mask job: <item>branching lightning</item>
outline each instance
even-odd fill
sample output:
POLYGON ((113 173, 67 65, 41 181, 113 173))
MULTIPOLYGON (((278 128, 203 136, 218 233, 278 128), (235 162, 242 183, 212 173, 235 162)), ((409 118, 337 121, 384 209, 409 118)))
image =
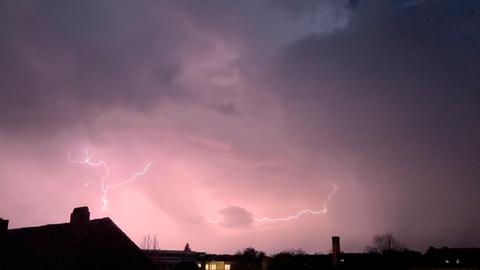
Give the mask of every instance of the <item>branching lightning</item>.
MULTIPOLYGON (((143 170, 135 173, 129 178, 121 182, 113 184, 108 184, 107 179, 110 175, 110 169, 105 160, 93 160, 93 156, 89 154, 88 150, 84 149, 84 159, 76 158, 72 158, 70 152, 68 152, 67 157, 70 162, 79 164, 86 165, 93 167, 103 167, 104 173, 100 179, 100 187, 102 194, 101 198, 102 206, 102 210, 107 210, 109 206, 108 193, 111 188, 115 188, 123 186, 135 181, 137 177, 145 175, 148 171, 152 165, 152 162, 147 162, 143 170)), ((87 177, 87 182, 83 185, 86 187, 92 183, 91 179, 87 177)))
MULTIPOLYGON (((132 176, 125 180, 117 183, 110 184, 106 181, 110 175, 110 169, 106 161, 102 160, 94 160, 92 155, 88 151, 86 148, 83 152, 84 158, 72 158, 70 151, 67 156, 70 162, 95 167, 103 167, 104 172, 100 180, 100 189, 102 194, 101 198, 102 206, 102 210, 107 210, 109 207, 108 194, 110 189, 124 186, 137 180, 137 178, 146 174, 150 169, 153 164, 152 162, 147 162, 142 171, 135 172, 132 176)), ((301 216, 309 214, 314 215, 326 214, 328 210, 328 204, 334 196, 338 188, 336 184, 333 183, 333 189, 324 202, 321 209, 303 209, 291 215, 283 217, 261 217, 253 216, 253 222, 259 224, 266 223, 291 221, 300 218, 301 216)), ((205 218, 211 223, 217 224, 223 221, 220 219, 205 218)), ((83 185, 86 187, 90 186, 93 181, 87 176, 87 182, 83 185)))
MULTIPOLYGON (((299 218, 304 215, 308 214, 315 215, 326 214, 328 210, 328 205, 330 201, 334 196, 337 190, 338 190, 338 186, 334 183, 332 183, 333 187, 331 192, 326 199, 323 204, 322 208, 317 210, 307 209, 309 208, 300 210, 294 214, 288 216, 282 217, 259 217, 253 216, 253 221, 258 224, 266 223, 291 221, 299 218)), ((214 219, 207 217, 206 220, 211 223, 218 224, 223 221, 220 219, 214 219)))
POLYGON ((307 214, 316 215, 322 214, 326 214, 328 210, 328 204, 335 194, 335 193, 338 188, 334 182, 333 184, 333 188, 331 192, 327 198, 324 202, 322 208, 317 210, 307 209, 303 209, 292 215, 284 217, 265 217, 257 218, 259 217, 254 217, 255 222, 261 223, 268 222, 273 222, 290 221, 296 219, 297 219, 303 215, 307 214))

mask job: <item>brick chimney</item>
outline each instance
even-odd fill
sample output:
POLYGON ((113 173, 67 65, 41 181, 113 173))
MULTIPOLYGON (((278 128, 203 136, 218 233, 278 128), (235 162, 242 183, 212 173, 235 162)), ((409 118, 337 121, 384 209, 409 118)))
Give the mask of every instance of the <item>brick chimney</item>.
POLYGON ((73 212, 71 213, 70 220, 70 224, 79 225, 87 225, 90 219, 90 213, 88 207, 84 206, 86 207, 80 207, 74 208, 73 212))
POLYGON ((8 226, 9 220, 7 220, 0 218, 0 234, 6 233, 8 229, 8 226))
POLYGON ((340 237, 338 236, 333 236, 332 239, 332 263, 334 267, 338 267, 339 265, 340 255, 341 251, 340 246, 340 237))

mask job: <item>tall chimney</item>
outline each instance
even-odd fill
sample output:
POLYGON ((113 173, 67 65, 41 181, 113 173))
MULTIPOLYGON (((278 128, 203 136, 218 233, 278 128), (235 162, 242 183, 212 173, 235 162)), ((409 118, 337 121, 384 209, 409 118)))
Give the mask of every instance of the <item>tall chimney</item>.
POLYGON ((8 226, 9 220, 8 220, 1 218, 0 219, 0 234, 6 233, 8 229, 8 226))
POLYGON ((332 263, 334 267, 338 267, 340 258, 340 251, 341 253, 340 244, 340 237, 338 236, 333 236, 332 239, 332 263))
POLYGON ((76 225, 87 225, 90 219, 90 213, 88 207, 84 206, 86 207, 82 207, 74 208, 73 212, 71 214, 70 219, 70 223, 76 225))

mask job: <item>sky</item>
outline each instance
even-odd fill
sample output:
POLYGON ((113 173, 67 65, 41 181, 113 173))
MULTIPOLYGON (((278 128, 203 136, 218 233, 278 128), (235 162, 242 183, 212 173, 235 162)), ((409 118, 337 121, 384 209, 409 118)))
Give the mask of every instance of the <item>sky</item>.
POLYGON ((71 0, 13 0, 0 2, 0 216, 10 220, 10 228, 67 222, 73 207, 88 205, 93 219, 108 216, 139 245, 147 234, 156 235, 161 249, 182 249, 187 241, 193 250, 229 254, 250 246, 270 254, 291 249, 329 253, 331 235, 339 235, 345 252, 363 252, 376 234, 391 233, 410 248, 423 251, 430 246, 480 247, 480 88, 480 1, 350 0, 181 1, 71 0))

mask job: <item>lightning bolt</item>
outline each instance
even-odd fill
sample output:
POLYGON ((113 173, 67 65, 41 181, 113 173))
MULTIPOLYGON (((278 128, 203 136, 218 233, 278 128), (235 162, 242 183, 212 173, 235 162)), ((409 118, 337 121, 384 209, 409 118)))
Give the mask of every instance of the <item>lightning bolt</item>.
MULTIPOLYGON (((145 175, 148 171, 152 165, 152 162, 147 162, 143 170, 135 173, 129 178, 121 182, 113 184, 108 184, 107 179, 110 175, 110 169, 106 161, 102 160, 93 161, 93 156, 89 154, 88 150, 84 149, 83 153, 85 157, 81 159, 77 158, 72 158, 71 154, 72 153, 68 152, 67 157, 70 162, 79 164, 86 165, 93 167, 103 167, 104 173, 100 179, 100 187, 102 194, 101 198, 102 206, 102 210, 106 210, 109 208, 108 193, 111 188, 117 188, 128 184, 135 181, 137 177, 145 175)), ((83 185, 87 187, 91 184, 91 180, 87 176, 87 182, 83 185)))
MULTIPOLYGON (((258 224, 264 223, 277 222, 282 222, 291 221, 299 218, 304 215, 308 214, 315 215, 326 214, 328 210, 328 205, 330 201, 334 196, 337 190, 338 190, 338 186, 334 183, 332 183, 333 187, 331 192, 326 199, 323 204, 322 208, 317 210, 307 209, 309 208, 300 210, 294 214, 288 216, 282 217, 253 217, 253 221, 258 224)), ((223 221, 220 219, 214 219, 207 217, 206 218, 207 221, 214 224, 218 224, 223 221)))
POLYGON ((307 214, 316 215, 322 214, 326 214, 328 210, 328 204, 335 194, 338 188, 338 187, 335 183, 331 183, 333 184, 333 189, 324 202, 322 208, 317 210, 308 209, 303 209, 299 211, 292 215, 284 217, 265 217, 257 218, 259 217, 254 217, 255 222, 261 223, 268 222, 278 222, 289 221, 300 218, 302 216, 307 214))

